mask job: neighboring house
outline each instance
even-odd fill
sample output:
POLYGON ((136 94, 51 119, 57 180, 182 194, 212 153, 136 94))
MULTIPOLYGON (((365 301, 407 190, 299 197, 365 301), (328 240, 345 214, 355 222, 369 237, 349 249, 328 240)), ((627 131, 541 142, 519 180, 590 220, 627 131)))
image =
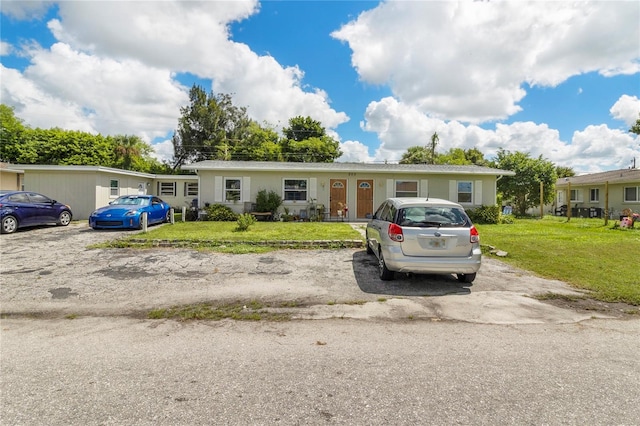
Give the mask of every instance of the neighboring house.
POLYGON ((225 161, 205 161, 183 166, 184 170, 192 170, 197 174, 199 191, 198 200, 200 206, 222 203, 239 213, 247 211, 255 201, 259 190, 274 191, 284 199, 282 209, 287 208, 292 215, 307 214, 318 205, 322 206, 328 217, 333 218, 343 215, 351 220, 366 220, 372 216, 379 204, 389 197, 426 197, 447 199, 461 204, 466 208, 496 204, 497 180, 502 175, 515 175, 511 171, 475 166, 338 163, 304 163, 225 161))
POLYGON ((23 186, 23 180, 24 171, 14 165, 6 163, 0 162, 0 190, 22 190, 23 186))
POLYGON ((572 210, 572 216, 595 217, 603 217, 608 206, 609 218, 618 218, 626 208, 636 212, 640 212, 640 169, 632 168, 584 175, 558 179, 556 183, 556 210, 568 205, 567 191, 570 191, 570 203, 572 210))
POLYGON ((112 200, 121 195, 142 194, 151 194, 155 176, 151 174, 142 173, 98 166, 30 165, 18 165, 24 172, 24 190, 39 192, 62 203, 69 204, 73 213, 74 219, 87 219, 92 211, 99 207, 106 205, 112 200))

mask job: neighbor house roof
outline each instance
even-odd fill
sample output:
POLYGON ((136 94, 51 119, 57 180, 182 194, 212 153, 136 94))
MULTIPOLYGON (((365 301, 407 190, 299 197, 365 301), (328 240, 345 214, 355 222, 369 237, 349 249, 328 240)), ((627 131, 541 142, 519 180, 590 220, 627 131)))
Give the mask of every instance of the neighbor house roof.
POLYGON ((25 170, 44 171, 54 171, 95 172, 99 172, 122 175, 125 175, 155 179, 184 180, 192 180, 197 179, 197 175, 171 175, 155 174, 133 171, 114 168, 99 166, 67 165, 36 165, 31 164, 27 165, 20 165, 21 172, 25 170))
POLYGON ((616 170, 598 173, 595 173, 558 179, 556 183, 556 187, 563 187, 570 183, 573 185, 585 185, 604 184, 605 182, 609 182, 609 184, 633 183, 640 184, 640 169, 622 169, 620 170, 616 170))
POLYGON ((348 163, 344 162, 324 163, 278 162, 248 161, 227 161, 209 160, 182 166, 186 170, 200 170, 255 171, 271 171, 340 172, 412 173, 482 175, 515 175, 514 172, 500 169, 470 165, 437 165, 415 164, 394 164, 348 163))

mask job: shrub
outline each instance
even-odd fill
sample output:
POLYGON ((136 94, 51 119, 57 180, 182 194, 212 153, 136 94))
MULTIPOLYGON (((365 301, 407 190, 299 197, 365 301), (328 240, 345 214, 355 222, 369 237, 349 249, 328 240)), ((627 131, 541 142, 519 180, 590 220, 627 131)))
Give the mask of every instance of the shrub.
POLYGON ((275 191, 271 190, 268 193, 264 188, 258 192, 256 200, 256 212, 267 212, 276 213, 278 209, 282 203, 282 199, 275 191))
POLYGON ((480 224, 496 224, 500 223, 500 208, 498 205, 488 206, 483 205, 477 208, 466 211, 468 215, 472 221, 472 222, 480 224))
POLYGON ((256 222, 256 220, 253 215, 252 215, 248 213, 244 213, 244 214, 239 215, 237 221, 237 228, 235 228, 239 231, 244 231, 248 230, 248 228, 256 222))
POLYGON ((210 221, 235 221, 238 219, 238 215, 233 210, 226 206, 221 204, 214 204, 209 206, 205 207, 206 216, 205 220, 210 221))

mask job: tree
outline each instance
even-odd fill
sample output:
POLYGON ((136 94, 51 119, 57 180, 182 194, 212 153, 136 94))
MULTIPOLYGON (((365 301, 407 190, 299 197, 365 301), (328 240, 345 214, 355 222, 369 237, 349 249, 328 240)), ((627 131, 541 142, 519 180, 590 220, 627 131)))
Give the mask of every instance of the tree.
POLYGON ((249 127, 252 121, 247 117, 246 108, 235 107, 229 94, 207 95, 200 86, 193 85, 189 93, 190 105, 182 108, 178 128, 171 139, 174 146, 174 157, 173 164, 175 169, 187 162, 215 159, 227 160, 231 158, 235 144, 247 137, 249 127))
POLYGON ((0 104, 0 160, 7 162, 17 162, 16 159, 21 156, 22 147, 21 146, 21 142, 24 138, 24 134, 27 129, 23 124, 22 120, 15 116, 14 109, 4 104, 0 104))
POLYGON ((289 120, 289 127, 283 129, 283 133, 285 138, 281 143, 281 149, 283 160, 291 162, 332 162, 343 154, 339 148, 339 142, 327 135, 325 129, 320 122, 307 117, 297 116, 289 120))
POLYGON ((556 169, 556 173, 558 178, 562 178, 575 176, 575 172, 571 167, 561 166, 557 166, 556 169))
POLYGON ((497 188, 503 194, 504 200, 512 200, 517 214, 524 216, 529 208, 540 205, 540 182, 543 184, 543 201, 546 205, 554 200, 555 185, 557 174, 555 165, 541 156, 536 159, 530 157, 529 153, 507 151, 500 149, 497 154, 495 162, 495 167, 516 172, 514 176, 504 176, 498 181, 497 188))
POLYGON ((437 133, 435 131, 431 137, 431 164, 435 164, 436 154, 435 150, 437 145, 439 141, 439 137, 437 133))
POLYGON ((257 161, 282 161, 280 138, 278 134, 274 129, 260 126, 257 122, 252 122, 248 129, 248 136, 235 144, 231 157, 232 160, 257 161))
POLYGON ((401 164, 426 164, 430 162, 431 153, 426 147, 422 146, 412 146, 403 154, 401 160, 398 162, 401 164))
POLYGON ((633 125, 629 131, 630 132, 640 135, 640 115, 639 113, 639 118, 637 119, 635 124, 633 125))

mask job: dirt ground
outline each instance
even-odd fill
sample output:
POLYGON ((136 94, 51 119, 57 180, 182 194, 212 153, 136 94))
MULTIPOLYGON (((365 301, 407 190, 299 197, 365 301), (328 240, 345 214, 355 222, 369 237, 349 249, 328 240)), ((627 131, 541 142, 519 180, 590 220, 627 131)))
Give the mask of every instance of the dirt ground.
POLYGON ((128 235, 131 231, 94 231, 84 222, 75 222, 67 227, 40 227, 0 236, 1 267, 0 310, 4 316, 56 317, 68 315, 89 316, 144 316, 151 309, 198 303, 222 303, 258 301, 276 306, 286 306, 287 313, 298 319, 351 318, 363 319, 374 318, 391 320, 424 319, 506 324, 578 322, 594 318, 638 318, 637 308, 620 304, 607 304, 584 298, 585 294, 559 281, 540 278, 487 256, 473 285, 458 282, 453 276, 433 275, 398 275, 394 281, 384 282, 377 277, 375 258, 366 254, 365 249, 319 250, 280 250, 264 254, 235 255, 175 248, 133 249, 90 249, 90 245, 128 235), (550 293, 561 295, 553 299, 538 300, 539 296, 550 293))

